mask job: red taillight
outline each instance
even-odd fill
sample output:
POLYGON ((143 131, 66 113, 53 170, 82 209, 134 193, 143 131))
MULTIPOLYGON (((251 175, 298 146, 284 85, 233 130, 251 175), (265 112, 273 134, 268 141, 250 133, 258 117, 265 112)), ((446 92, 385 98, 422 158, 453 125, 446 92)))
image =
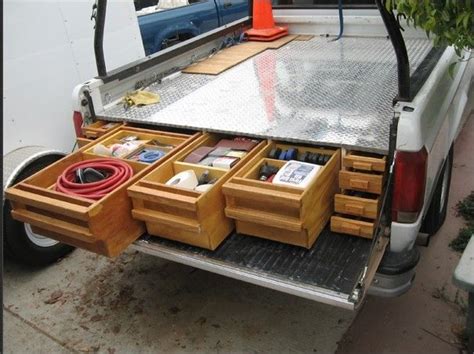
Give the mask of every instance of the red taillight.
POLYGON ((73 117, 73 121, 76 135, 76 137, 81 137, 83 136, 81 126, 82 128, 83 120, 81 113, 77 111, 74 111, 73 117))
POLYGON ((409 152, 397 151, 395 157, 394 184, 392 204, 392 220, 397 222, 406 223, 411 223, 416 221, 422 208, 424 200, 424 196, 427 168, 427 159, 428 155, 426 149, 424 148, 417 152, 409 152))

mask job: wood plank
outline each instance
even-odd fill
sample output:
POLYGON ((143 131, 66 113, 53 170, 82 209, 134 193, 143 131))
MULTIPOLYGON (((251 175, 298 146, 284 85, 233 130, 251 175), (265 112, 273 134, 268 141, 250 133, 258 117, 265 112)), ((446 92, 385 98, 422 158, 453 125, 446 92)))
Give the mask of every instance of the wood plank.
POLYGON ((160 212, 148 209, 136 208, 132 210, 132 214, 135 218, 146 222, 159 223, 166 225, 183 229, 189 231, 196 232, 200 232, 200 226, 197 221, 182 217, 165 213, 160 212))
POLYGON ((8 199, 38 208, 85 221, 89 219, 88 211, 89 211, 87 207, 81 206, 44 196, 25 191, 15 188, 11 188, 6 191, 6 195, 8 199))
POLYGON ((251 42, 251 41, 243 43, 224 49, 210 57, 200 62, 194 64, 183 70, 182 73, 198 74, 217 75, 234 66, 268 49, 277 49, 288 43, 296 38, 296 35, 289 35, 271 42, 251 42))
POLYGON ((374 223, 337 216, 331 216, 331 231, 346 234, 372 239, 374 230, 374 223))
POLYGON ((128 194, 131 198, 135 198, 150 201, 155 203, 159 203, 176 207, 181 208, 185 210, 196 211, 197 209, 197 205, 196 198, 183 195, 176 193, 167 192, 163 191, 157 191, 149 188, 138 186, 140 185, 135 185, 128 188, 128 194))
POLYGON ((296 207, 298 209, 301 205, 301 200, 299 195, 296 195, 285 192, 273 190, 267 190, 262 188, 247 186, 232 183, 228 182, 223 187, 224 194, 233 197, 259 200, 261 201, 265 201, 269 203, 278 203, 296 207))
POLYGON ((250 209, 238 207, 227 207, 225 210, 226 216, 243 221, 269 226, 281 228, 283 229, 297 232, 302 231, 303 225, 301 221, 296 218, 291 218, 283 215, 279 216, 273 213, 269 213, 264 211, 258 211, 250 209))
POLYGON ((32 212, 22 209, 18 209, 16 210, 12 210, 12 215, 14 219, 27 223, 31 224, 43 229, 54 232, 62 233, 87 242, 93 242, 95 239, 88 229, 84 227, 73 224, 54 218, 32 212))
POLYGON ((308 41, 314 38, 316 36, 312 35, 298 35, 295 39, 295 40, 300 41, 308 41))

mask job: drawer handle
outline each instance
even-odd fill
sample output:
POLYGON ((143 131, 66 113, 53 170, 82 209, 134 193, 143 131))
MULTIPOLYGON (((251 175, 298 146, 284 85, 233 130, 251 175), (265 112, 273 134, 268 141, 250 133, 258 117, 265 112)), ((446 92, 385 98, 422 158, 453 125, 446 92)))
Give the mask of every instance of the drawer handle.
POLYGON ((353 188, 359 189, 366 190, 369 188, 369 181, 365 180, 355 179, 350 179, 350 187, 353 188))
POLYGON ((365 208, 364 206, 356 204, 351 204, 349 203, 345 205, 345 210, 346 212, 358 215, 363 215, 365 208))
POLYGON ((344 221, 341 225, 341 228, 343 232, 351 234, 360 235, 361 227, 358 225, 351 224, 349 223, 344 223, 344 221))
POLYGON ((368 162, 353 161, 353 168, 355 169, 368 171, 372 171, 372 163, 368 162))

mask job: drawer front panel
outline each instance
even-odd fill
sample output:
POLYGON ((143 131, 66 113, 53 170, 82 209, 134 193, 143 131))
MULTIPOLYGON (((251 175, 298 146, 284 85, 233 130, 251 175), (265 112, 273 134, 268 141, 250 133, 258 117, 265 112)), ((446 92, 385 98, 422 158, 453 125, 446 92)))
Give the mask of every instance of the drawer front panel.
POLYGON ((379 207, 379 198, 373 199, 364 198, 346 195, 340 194, 335 195, 335 211, 339 213, 350 215, 365 217, 371 219, 376 219, 378 215, 379 207))
POLYGON ((369 174, 347 171, 340 171, 339 178, 340 188, 371 193, 380 194, 382 193, 383 179, 382 175, 369 174))

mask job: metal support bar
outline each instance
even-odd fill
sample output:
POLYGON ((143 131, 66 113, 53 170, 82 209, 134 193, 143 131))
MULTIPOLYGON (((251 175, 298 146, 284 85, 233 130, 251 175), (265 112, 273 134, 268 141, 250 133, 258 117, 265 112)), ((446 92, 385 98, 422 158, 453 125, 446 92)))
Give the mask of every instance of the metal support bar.
POLYGON ((99 77, 103 77, 107 75, 103 45, 104 30, 105 24, 106 12, 107 4, 107 0, 97 0, 97 4, 96 13, 94 17, 96 21, 95 25, 94 40, 94 47, 97 69, 99 77))
POLYGON ((397 101, 411 101, 410 88, 410 64, 404 39, 401 33, 399 24, 393 12, 386 9, 384 0, 375 0, 391 41, 393 47, 396 54, 398 70, 398 96, 394 99, 394 103, 397 101))

